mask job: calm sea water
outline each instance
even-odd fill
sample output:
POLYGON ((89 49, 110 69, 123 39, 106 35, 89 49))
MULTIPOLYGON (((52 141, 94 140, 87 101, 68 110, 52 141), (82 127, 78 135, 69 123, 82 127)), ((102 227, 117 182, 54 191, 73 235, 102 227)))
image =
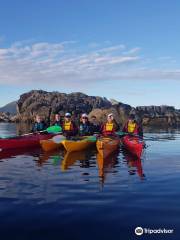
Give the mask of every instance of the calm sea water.
MULTIPOLYGON (((147 133, 145 135, 149 140, 146 141, 147 146, 141 160, 136 160, 131 156, 125 153, 120 150, 114 154, 102 165, 94 148, 84 152, 76 153, 68 155, 61 149, 57 151, 49 153, 45 153, 40 149, 34 149, 15 151, 9 151, 0 155, 0 239, 4 240, 9 239, 27 240, 72 239, 106 239, 111 240, 122 239, 180 239, 180 133, 176 130, 165 132, 163 131, 147 133), (138 226, 145 228, 154 229, 165 228, 174 230, 174 234, 145 234, 141 236, 135 236, 134 229, 138 226)), ((0 124, 0 135, 7 136, 11 134, 16 134, 16 126, 9 124, 0 124)))

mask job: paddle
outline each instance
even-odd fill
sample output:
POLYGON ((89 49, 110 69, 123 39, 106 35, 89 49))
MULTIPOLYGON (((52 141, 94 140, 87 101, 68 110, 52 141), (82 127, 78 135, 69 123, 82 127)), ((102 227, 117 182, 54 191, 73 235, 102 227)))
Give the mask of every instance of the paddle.
POLYGON ((60 126, 52 126, 48 127, 45 131, 47 131, 49 133, 61 133, 62 131, 62 127, 60 126))
POLYGON ((97 139, 96 136, 90 136, 88 137, 84 140, 91 142, 96 142, 97 139))
POLYGON ((138 137, 143 139, 143 137, 136 134, 124 132, 118 131, 120 132, 116 132, 114 133, 120 137, 123 137, 127 135, 129 136, 138 137))
MULTIPOLYGON (((45 133, 45 132, 54 134, 59 133, 63 132, 62 131, 62 128, 59 126, 51 126, 46 129, 42 131, 38 131, 37 133, 45 133)), ((1 137, 4 139, 9 138, 20 137, 32 135, 35 133, 33 132, 31 133, 29 133, 18 136, 13 136, 1 137)))
POLYGON ((152 137, 138 136, 140 135, 125 132, 122 132, 120 131, 115 133, 121 138, 128 135, 128 136, 137 137, 141 139, 142 140, 158 140, 156 138, 152 137))

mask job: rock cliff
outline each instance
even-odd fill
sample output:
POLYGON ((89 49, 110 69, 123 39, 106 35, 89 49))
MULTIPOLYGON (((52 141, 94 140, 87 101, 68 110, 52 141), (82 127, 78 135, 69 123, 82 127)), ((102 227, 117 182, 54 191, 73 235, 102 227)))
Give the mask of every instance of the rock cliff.
POLYGON ((109 100, 101 97, 89 96, 80 92, 68 94, 56 92, 48 92, 40 90, 32 90, 32 91, 22 94, 17 102, 17 115, 15 116, 10 115, 3 113, 0 114, 0 121, 13 121, 28 122, 32 122, 35 115, 38 114, 42 115, 46 121, 50 121, 55 113, 59 113, 63 115, 67 112, 70 112, 76 117, 85 112, 89 114, 89 116, 96 115, 99 121, 105 121, 107 114, 113 112, 117 122, 122 126, 130 113, 135 113, 139 121, 141 121, 144 126, 157 127, 173 127, 180 126, 180 111, 171 106, 141 106, 134 108, 129 105, 119 102, 113 99, 109 100))

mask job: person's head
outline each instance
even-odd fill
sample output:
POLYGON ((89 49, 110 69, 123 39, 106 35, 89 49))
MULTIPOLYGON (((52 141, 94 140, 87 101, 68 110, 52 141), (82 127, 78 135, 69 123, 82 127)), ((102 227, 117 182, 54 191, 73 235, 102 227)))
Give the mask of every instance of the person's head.
POLYGON ((43 120, 42 119, 40 115, 36 115, 35 120, 38 124, 39 123, 43 120))
POLYGON ((97 121, 97 119, 95 115, 91 116, 91 121, 92 123, 96 123, 97 121))
POLYGON ((130 114, 129 119, 129 121, 134 122, 135 120, 135 115, 134 114, 130 114))
POLYGON ((66 113, 65 116, 65 121, 68 122, 71 120, 71 114, 70 113, 66 113))
POLYGON ((60 121, 60 117, 61 119, 60 115, 61 114, 55 114, 55 121, 60 121))
POLYGON ((82 124, 83 123, 89 122, 88 121, 88 115, 85 113, 83 113, 81 117, 82 124))
POLYGON ((108 123, 112 123, 114 119, 113 114, 111 112, 109 115, 108 113, 107 119, 108 123))

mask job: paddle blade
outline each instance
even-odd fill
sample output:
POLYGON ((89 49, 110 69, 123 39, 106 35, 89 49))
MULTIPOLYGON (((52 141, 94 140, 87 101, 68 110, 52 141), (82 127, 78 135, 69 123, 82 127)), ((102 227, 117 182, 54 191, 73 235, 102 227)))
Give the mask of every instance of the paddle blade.
POLYGON ((45 130, 49 133, 57 133, 62 132, 62 128, 59 126, 51 126, 49 127, 45 130))
POLYGON ((115 134, 121 137, 122 136, 124 136, 128 134, 125 132, 117 131, 119 132, 115 132, 115 134))
POLYGON ((56 135, 58 136, 54 136, 52 139, 53 142, 58 144, 62 142, 62 141, 66 139, 67 138, 62 135, 56 135))
POLYGON ((96 136, 89 136, 86 140, 90 142, 96 142, 97 139, 96 136))

